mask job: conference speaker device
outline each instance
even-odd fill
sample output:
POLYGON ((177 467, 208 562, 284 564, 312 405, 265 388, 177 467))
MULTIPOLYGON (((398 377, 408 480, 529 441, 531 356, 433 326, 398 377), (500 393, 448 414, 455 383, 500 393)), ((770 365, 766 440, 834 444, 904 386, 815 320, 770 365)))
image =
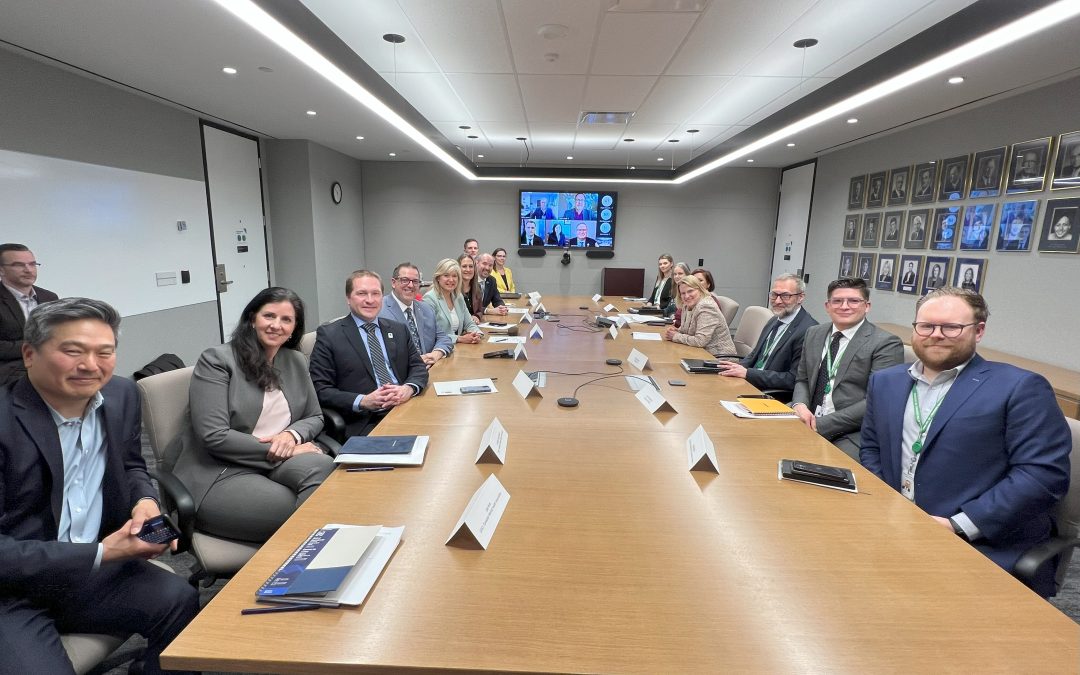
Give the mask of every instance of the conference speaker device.
POLYGON ((536 247, 538 248, 519 248, 518 253, 519 257, 543 257, 546 255, 546 251, 542 248, 536 247))
POLYGON ((577 407, 579 403, 578 399, 573 397, 564 397, 557 399, 558 406, 568 408, 577 407))

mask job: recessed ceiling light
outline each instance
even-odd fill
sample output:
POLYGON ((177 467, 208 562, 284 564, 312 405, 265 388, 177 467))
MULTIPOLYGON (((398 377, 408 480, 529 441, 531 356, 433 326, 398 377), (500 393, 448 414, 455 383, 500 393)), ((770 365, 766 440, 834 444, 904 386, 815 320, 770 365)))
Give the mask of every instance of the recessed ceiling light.
POLYGON ((626 138, 622 140, 625 142, 635 142, 635 139, 633 138, 626 138))
POLYGON ((471 128, 471 126, 467 125, 459 125, 458 128, 462 130, 470 130, 471 128))
POLYGON ((467 138, 471 140, 474 140, 480 138, 476 135, 468 135, 467 138))
POLYGON ((305 113, 309 116, 313 116, 317 115, 317 112, 313 110, 309 110, 305 113))
POLYGON ((222 72, 229 75, 233 75, 237 74, 237 69, 232 67, 223 67, 222 72))
POLYGON ((394 152, 390 152, 389 155, 391 157, 396 157, 397 155, 398 154, 394 152))
POLYGON ((790 142, 786 144, 786 147, 795 147, 796 145, 795 143, 791 142, 790 142))
POLYGON ((400 44, 405 42, 405 37, 399 34, 388 33, 383 35, 382 38, 386 41, 393 44, 400 44))
POLYGON ((485 158, 485 155, 481 154, 478 154, 477 157, 481 159, 485 158))
POLYGON ((636 170, 636 166, 629 166, 630 170, 636 170))
POLYGON ((965 78, 961 76, 950 77, 947 81, 948 83, 954 85, 963 83, 965 80, 965 78))
POLYGON ((260 66, 259 65, 258 70, 265 73, 269 73, 273 72, 273 69, 269 67, 265 66, 260 66))
POLYGON ((356 140, 362 141, 366 137, 362 136, 358 136, 360 135, 356 136, 356 140))
POLYGON ((662 157, 657 157, 657 161, 662 161, 665 159, 662 157))
POLYGON ((753 163, 755 160, 751 158, 746 160, 749 163, 753 163))
POLYGON ((854 124, 858 122, 858 118, 857 118, 851 117, 853 118, 849 118, 845 121, 849 124, 854 124))
POLYGON ((565 157, 567 158, 565 159, 569 160, 573 160, 575 158, 571 155, 569 155, 565 157))
POLYGON ((680 141, 677 139, 669 139, 668 142, 671 143, 677 143, 680 141))

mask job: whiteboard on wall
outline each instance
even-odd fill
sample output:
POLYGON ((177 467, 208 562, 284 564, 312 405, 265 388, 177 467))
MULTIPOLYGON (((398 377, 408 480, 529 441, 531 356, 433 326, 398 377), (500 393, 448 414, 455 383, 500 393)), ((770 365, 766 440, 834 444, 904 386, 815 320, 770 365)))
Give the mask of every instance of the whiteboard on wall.
POLYGON ((202 181, 160 175, 22 153, 0 150, 0 241, 26 244, 41 263, 39 285, 63 296, 86 296, 108 301, 125 317, 216 300, 205 187, 202 181), (166 282, 171 272, 176 284, 158 285, 159 272, 166 282), (190 283, 181 283, 181 271, 190 273, 190 283), (186 229, 179 230, 178 221, 186 222, 186 229))

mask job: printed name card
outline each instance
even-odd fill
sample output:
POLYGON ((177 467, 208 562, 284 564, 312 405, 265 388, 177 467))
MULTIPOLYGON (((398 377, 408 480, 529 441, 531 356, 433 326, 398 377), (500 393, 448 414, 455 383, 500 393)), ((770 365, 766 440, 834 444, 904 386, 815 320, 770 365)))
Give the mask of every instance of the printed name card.
POLYGON ((636 349, 631 350, 630 354, 628 355, 627 360, 634 367, 643 372, 652 369, 648 356, 636 349))
POLYGON ((617 311, 617 309, 614 305, 609 303, 609 304, 605 305, 602 311, 609 312, 617 311))
POLYGON ((536 398, 542 398, 542 394, 535 381, 531 378, 524 371, 519 370, 512 383, 516 390, 523 399, 536 398))
POLYGON ((517 344, 513 352, 512 356, 513 360, 528 360, 527 354, 525 349, 524 344, 517 344))
POLYGON ((614 324, 609 327, 607 332, 605 335, 605 339, 616 339, 619 334, 618 327, 614 324))
POLYGON ((532 298, 529 301, 530 308, 534 311, 535 311, 540 302, 538 299, 532 298))
POLYGON ((526 323, 533 323, 533 317, 530 313, 526 313, 524 314, 523 314, 520 322, 519 323, 523 322, 526 323))
POLYGON ((529 339, 543 339, 544 335, 542 330, 539 324, 535 324, 532 328, 529 333, 529 339))
POLYGON ((508 437, 507 432, 496 416, 483 434, 476 458, 474 463, 493 463, 504 464, 508 437))
POLYGON ((450 546, 451 542, 465 544, 474 542, 486 550, 505 509, 510 496, 493 473, 491 474, 473 495, 445 544, 450 546))
POLYGON ((678 413, 674 408, 656 388, 652 387, 643 387, 635 396, 650 413, 665 412, 678 413))
POLYGON ((528 292, 528 297, 532 303, 532 301, 539 302, 541 297, 541 293, 534 291, 529 293, 528 292))
POLYGON ((539 313, 540 312, 548 313, 545 307, 542 302, 535 307, 535 311, 539 313))
POLYGON ((702 425, 699 425, 695 431, 688 438, 686 444, 689 468, 690 471, 711 471, 718 474, 718 464, 713 443, 705 431, 702 425))
POLYGON ((598 293, 593 296, 592 297, 592 301, 596 303, 599 303, 602 297, 601 294, 598 293))
POLYGON ((613 322, 620 328, 624 328, 628 324, 627 320, 620 315, 614 317, 610 317, 613 322))

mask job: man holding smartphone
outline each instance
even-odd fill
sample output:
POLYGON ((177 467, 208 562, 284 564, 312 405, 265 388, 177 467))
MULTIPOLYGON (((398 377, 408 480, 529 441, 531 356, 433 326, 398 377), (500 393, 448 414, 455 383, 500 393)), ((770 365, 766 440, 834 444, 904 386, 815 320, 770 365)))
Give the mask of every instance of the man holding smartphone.
POLYGON ((144 673, 160 673, 159 654, 199 610, 197 593, 184 579, 147 562, 169 548, 171 544, 153 544, 138 538, 145 522, 161 514, 141 453, 141 415, 137 391, 131 380, 113 379, 120 314, 105 302, 83 298, 68 298, 38 305, 27 318, 22 349, 26 376, 0 389, 0 645, 5 672, 72 672, 72 665, 59 639, 60 632, 140 634, 148 639, 144 673))

